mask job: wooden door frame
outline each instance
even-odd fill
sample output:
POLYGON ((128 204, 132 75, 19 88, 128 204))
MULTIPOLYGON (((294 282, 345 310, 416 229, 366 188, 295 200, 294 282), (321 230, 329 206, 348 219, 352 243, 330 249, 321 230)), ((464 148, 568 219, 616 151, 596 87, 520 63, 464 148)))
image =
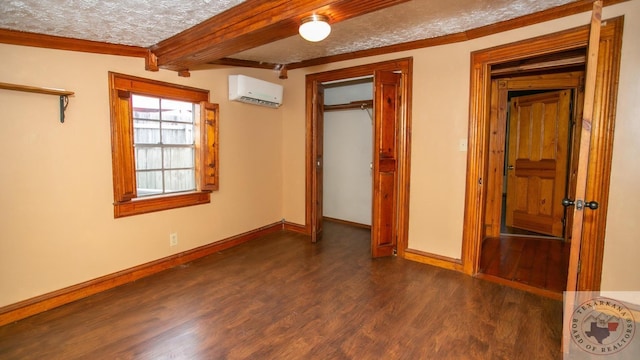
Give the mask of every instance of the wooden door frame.
MULTIPOLYGON (((490 126, 491 67, 501 63, 574 49, 586 48, 589 43, 589 25, 514 43, 474 52, 471 56, 471 78, 467 168, 462 254, 462 264, 464 272, 471 275, 478 274, 480 250, 485 229, 485 206, 487 199, 487 188, 483 183, 487 180, 490 126)), ((592 290, 596 291, 600 289, 609 188, 616 106, 623 24, 624 17, 618 17, 603 22, 601 33, 591 143, 586 198, 597 200, 600 204, 599 210, 586 212, 584 217, 583 238, 580 252, 581 270, 578 276, 577 290, 592 290)))
POLYGON ((311 235, 314 216, 318 216, 314 211, 314 207, 318 194, 314 192, 313 179, 316 173, 315 163, 314 144, 317 140, 313 122, 313 115, 317 110, 313 98, 319 83, 374 75, 375 70, 392 71, 402 73, 401 96, 402 115, 397 128, 398 136, 398 204, 397 254, 403 257, 408 243, 409 195, 410 167, 410 152, 412 81, 413 57, 399 59, 306 75, 305 87, 306 91, 305 115, 306 121, 305 168, 305 232, 311 235))

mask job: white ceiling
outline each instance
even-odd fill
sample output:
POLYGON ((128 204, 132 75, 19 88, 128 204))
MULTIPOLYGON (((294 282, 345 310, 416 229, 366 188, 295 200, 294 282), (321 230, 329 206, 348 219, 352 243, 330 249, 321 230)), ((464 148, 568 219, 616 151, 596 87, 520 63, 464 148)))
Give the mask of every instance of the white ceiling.
MULTIPOLYGON (((570 0, 414 0, 337 23, 332 24, 332 33, 327 39, 319 43, 308 43, 298 36, 294 36, 232 55, 231 58, 271 63, 282 64, 425 39, 456 33, 537 12, 576 1, 570 0)), ((0 28, 110 43, 147 47, 151 46, 243 2, 243 0, 33 0, 0 0, 0 28)))

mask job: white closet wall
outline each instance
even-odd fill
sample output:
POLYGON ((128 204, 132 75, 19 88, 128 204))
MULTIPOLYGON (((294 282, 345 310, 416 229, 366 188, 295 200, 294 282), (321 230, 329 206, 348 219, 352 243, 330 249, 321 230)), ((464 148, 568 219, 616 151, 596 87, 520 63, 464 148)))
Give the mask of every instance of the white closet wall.
MULTIPOLYGON (((370 164, 372 160, 372 121, 370 115, 373 110, 352 109, 348 110, 325 111, 324 116, 324 143, 323 216, 371 226, 372 182, 370 164)), ((354 101, 372 99, 372 83, 356 84, 327 88, 325 92, 325 105, 345 104, 354 101)))

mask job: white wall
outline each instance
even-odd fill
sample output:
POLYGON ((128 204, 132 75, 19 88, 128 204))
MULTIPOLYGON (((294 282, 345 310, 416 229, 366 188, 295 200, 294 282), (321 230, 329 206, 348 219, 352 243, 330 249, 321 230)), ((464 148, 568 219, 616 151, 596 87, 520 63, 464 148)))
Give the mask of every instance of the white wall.
MULTIPOLYGON (((372 121, 370 115, 373 109, 349 109, 351 110, 324 111, 324 142, 323 215, 329 217, 361 224, 371 225, 372 188, 372 179, 370 166, 372 159, 372 121)), ((359 100, 372 100, 372 82, 367 84, 349 85, 325 89, 325 105, 331 105, 359 100)))

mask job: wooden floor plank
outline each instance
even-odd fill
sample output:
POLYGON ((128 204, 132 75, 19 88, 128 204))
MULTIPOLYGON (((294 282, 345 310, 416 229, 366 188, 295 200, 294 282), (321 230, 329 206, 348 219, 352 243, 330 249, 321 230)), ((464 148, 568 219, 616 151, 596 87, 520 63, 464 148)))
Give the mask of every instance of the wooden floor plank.
POLYGON ((502 235, 498 238, 488 238, 483 241, 479 268, 480 273, 488 275, 487 279, 499 278, 505 280, 499 282, 507 285, 509 281, 518 283, 513 285, 517 288, 521 288, 533 287, 541 289, 545 293, 549 291, 556 293, 558 298, 566 288, 567 270, 570 245, 556 238, 502 235), (517 285, 523 283, 524 287, 517 285))
POLYGON ((370 230, 326 222, 323 240, 314 245, 305 236, 288 232, 275 233, 189 263, 17 322, 0 327, 0 359, 432 359, 497 359, 560 359, 562 302, 455 272, 395 257, 372 259, 370 255, 370 230))

